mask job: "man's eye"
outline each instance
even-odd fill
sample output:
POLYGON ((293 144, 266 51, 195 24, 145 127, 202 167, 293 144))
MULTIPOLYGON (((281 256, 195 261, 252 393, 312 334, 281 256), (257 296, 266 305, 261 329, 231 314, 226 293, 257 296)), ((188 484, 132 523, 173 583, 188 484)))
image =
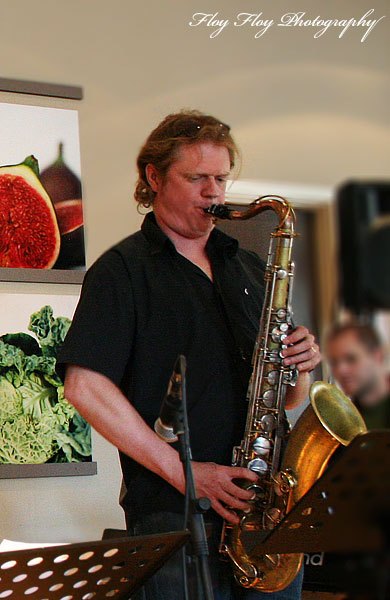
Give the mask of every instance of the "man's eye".
POLYGON ((346 363, 349 365, 353 365, 357 363, 357 359, 354 357, 347 357, 346 359, 346 363))

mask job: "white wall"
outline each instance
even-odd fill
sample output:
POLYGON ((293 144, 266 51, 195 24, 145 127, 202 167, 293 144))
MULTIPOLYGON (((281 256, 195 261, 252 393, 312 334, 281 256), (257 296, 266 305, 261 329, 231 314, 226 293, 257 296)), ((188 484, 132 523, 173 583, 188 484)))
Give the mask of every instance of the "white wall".
MULTIPOLYGON (((238 12, 263 12, 263 17, 277 20, 288 11, 306 11, 308 18, 359 18, 372 7, 377 18, 387 14, 388 1, 302 0, 293 8, 288 1, 216 0, 212 2, 147 0, 141 3, 123 0, 35 0, 2 0, 0 4, 0 36, 1 76, 83 86, 85 97, 77 106, 80 114, 81 154, 87 234, 87 255, 89 264, 108 246, 138 228, 140 221, 132 199, 135 176, 134 164, 138 149, 151 128, 167 113, 188 106, 211 112, 230 124, 243 151, 243 178, 333 186, 350 177, 388 177, 389 139, 388 135, 389 15, 381 21, 362 44, 363 29, 351 29, 339 40, 336 28, 314 40, 315 29, 273 27, 260 39, 254 39, 255 28, 228 28, 211 40, 209 27, 190 28, 188 24, 196 11, 215 12, 233 22, 238 12)), ((122 514, 117 506, 120 478, 115 450, 97 436, 94 437, 94 458, 98 461, 99 475, 92 477, 0 481, 0 499, 3 517, 0 522, 0 536, 28 540, 41 539, 57 541, 99 538, 104 527, 123 526, 122 514)), ((67 107, 76 105, 65 101, 0 93, 0 101, 67 107)), ((1 292, 21 290, 17 284, 2 284, 1 292)), ((66 293, 66 286, 59 286, 54 293, 66 293)))
MULTIPOLYGON (((0 501, 2 509, 2 517, 0 521, 0 538, 33 542, 47 542, 76 541, 100 539, 104 528, 124 528, 122 512, 118 505, 121 479, 117 450, 93 431, 92 436, 93 460, 97 462, 97 475, 89 476, 7 479, 0 479, 0 501)), ((38 309, 42 304, 42 294, 53 300, 53 295, 70 296, 69 302, 62 302, 63 307, 68 303, 74 307, 74 295, 79 293, 79 286, 29 283, 15 283, 1 282, 0 287, 0 295, 4 300, 6 295, 17 293, 22 296, 34 294, 34 301, 39 300, 38 309)), ((16 329, 11 325, 6 331, 12 332, 16 329)), ((6 321, 2 313, 1 320, 2 324, 6 321)), ((55 311, 55 316, 61 315, 55 311)))

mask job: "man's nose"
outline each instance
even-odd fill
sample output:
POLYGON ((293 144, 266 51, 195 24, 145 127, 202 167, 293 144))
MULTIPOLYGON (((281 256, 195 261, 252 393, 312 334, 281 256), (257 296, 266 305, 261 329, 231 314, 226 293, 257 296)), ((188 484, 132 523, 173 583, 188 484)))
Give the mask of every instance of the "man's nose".
POLYGON ((203 191, 204 195, 208 196, 209 197, 219 197, 222 191, 215 178, 213 177, 208 177, 205 183, 203 191))

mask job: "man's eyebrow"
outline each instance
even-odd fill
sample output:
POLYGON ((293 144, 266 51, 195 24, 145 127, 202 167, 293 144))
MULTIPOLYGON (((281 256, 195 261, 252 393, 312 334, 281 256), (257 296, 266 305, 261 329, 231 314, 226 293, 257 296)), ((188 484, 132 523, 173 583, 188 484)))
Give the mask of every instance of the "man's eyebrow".
POLYGON ((226 176, 226 177, 230 175, 230 171, 224 171, 220 173, 213 174, 213 173, 204 172, 193 170, 195 171, 187 171, 183 174, 188 175, 194 175, 194 174, 202 176, 226 176))

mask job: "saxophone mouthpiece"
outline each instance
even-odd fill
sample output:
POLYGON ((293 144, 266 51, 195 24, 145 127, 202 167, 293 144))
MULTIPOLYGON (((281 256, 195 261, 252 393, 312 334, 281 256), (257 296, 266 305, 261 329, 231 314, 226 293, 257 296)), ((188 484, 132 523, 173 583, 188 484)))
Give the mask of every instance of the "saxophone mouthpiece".
POLYGON ((222 204, 213 204, 207 208, 203 209, 206 213, 210 214, 220 219, 231 219, 230 214, 231 210, 226 206, 222 204))

